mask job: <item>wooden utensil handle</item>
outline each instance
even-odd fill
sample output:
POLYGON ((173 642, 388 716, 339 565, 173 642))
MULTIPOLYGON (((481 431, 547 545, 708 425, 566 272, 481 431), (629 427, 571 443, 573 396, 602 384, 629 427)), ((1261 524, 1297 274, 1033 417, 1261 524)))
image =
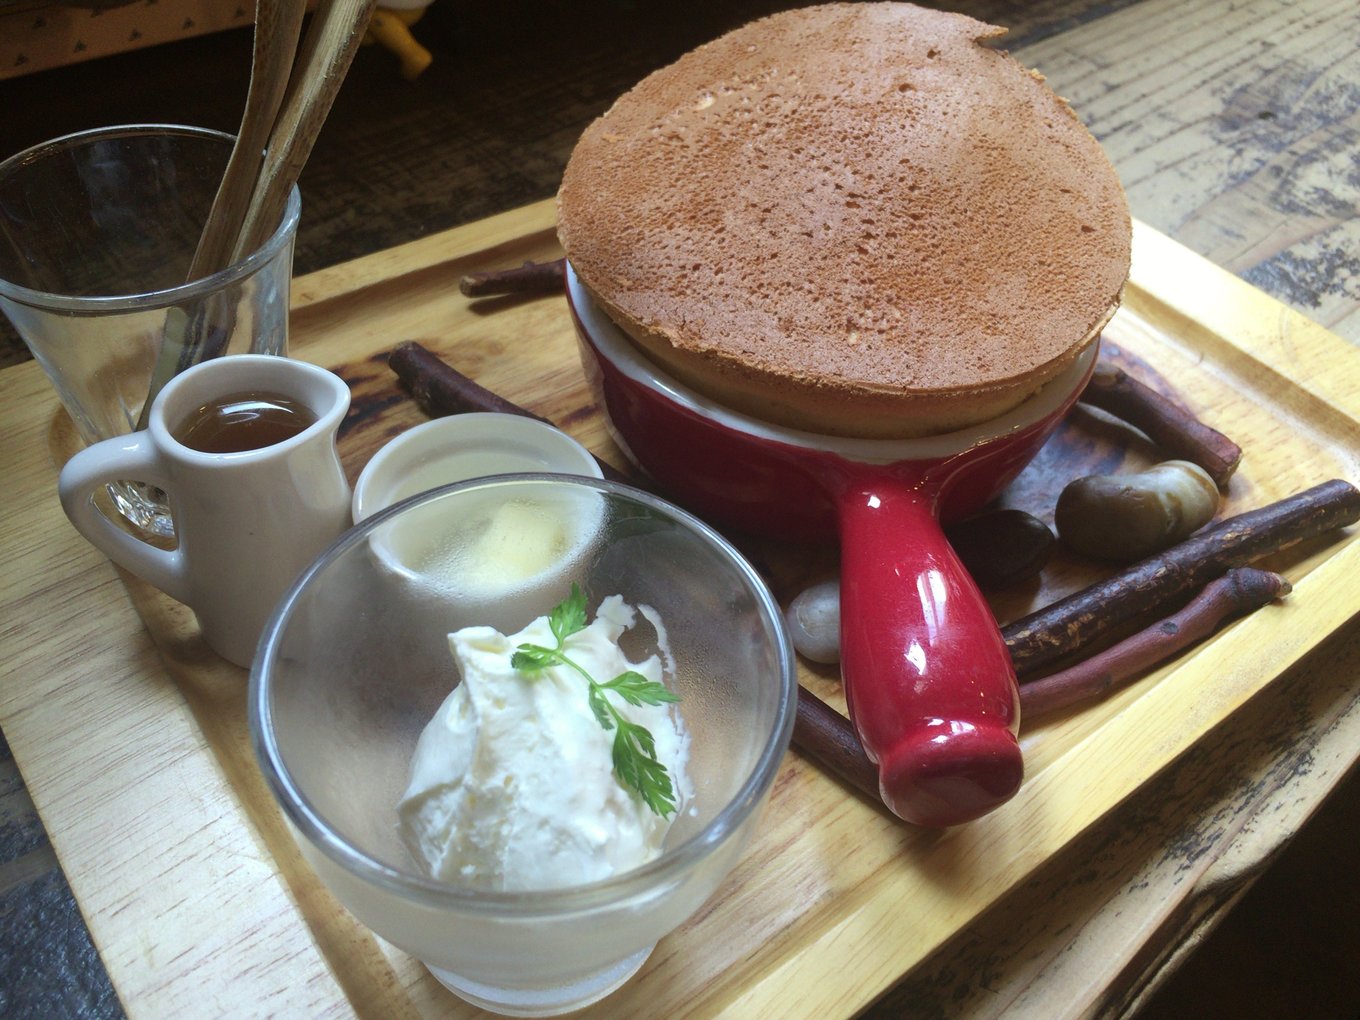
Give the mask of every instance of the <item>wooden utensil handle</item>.
POLYGON ((309 156, 366 29, 377 0, 322 0, 307 32, 277 120, 271 132, 263 164, 237 242, 233 260, 243 257, 261 245, 278 223, 291 190, 309 156))

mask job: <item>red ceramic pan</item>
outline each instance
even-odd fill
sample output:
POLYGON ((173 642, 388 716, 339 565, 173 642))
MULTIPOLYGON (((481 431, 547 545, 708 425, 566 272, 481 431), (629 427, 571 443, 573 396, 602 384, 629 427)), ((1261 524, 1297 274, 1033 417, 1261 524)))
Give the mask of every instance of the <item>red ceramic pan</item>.
POLYGON ((580 342, 583 366, 621 448, 674 498, 710 521, 778 539, 808 542, 839 538, 841 549, 841 669, 852 720, 869 757, 878 764, 883 801, 901 818, 927 826, 949 826, 976 818, 1011 798, 1022 780, 1023 766, 1018 742, 1018 690, 1009 656, 990 608, 941 532, 940 523, 977 510, 994 497, 1033 457, 1080 393, 1095 362, 1093 343, 1072 366, 1016 409, 983 425, 920 440, 856 439, 812 434, 781 427, 727 409, 666 376, 597 308, 568 266, 568 295, 580 342))

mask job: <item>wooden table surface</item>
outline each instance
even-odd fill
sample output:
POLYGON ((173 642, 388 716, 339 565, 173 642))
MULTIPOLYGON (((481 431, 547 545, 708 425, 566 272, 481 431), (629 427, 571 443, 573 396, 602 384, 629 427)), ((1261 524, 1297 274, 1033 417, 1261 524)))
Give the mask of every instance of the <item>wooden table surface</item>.
MULTIPOLYGON (((1354 342, 1360 342, 1360 170, 1357 163, 1360 13, 1353 2, 1073 3, 952 5, 1014 28, 1013 50, 1064 94, 1108 150, 1127 188, 1135 215, 1354 342)), ((1224 755, 1189 755, 1121 809, 1119 826, 1102 826, 917 972, 877 1008, 881 1015, 1054 1015, 1058 1006, 1111 1015, 1133 1010, 1264 869, 1352 769, 1360 739, 1355 678, 1360 659, 1360 632, 1343 630, 1245 711, 1227 735, 1236 767, 1223 769, 1224 755), (1308 695, 1312 676, 1352 677, 1350 684, 1308 695), (1193 889, 1166 907, 1167 881, 1193 889)), ((434 8, 428 20, 437 65, 415 86, 400 82, 377 50, 363 52, 303 185, 308 208, 298 246, 300 272, 545 195, 583 122, 640 73, 737 21, 785 5, 748 3, 646 16, 620 2, 572 12, 563 5, 434 8), (638 39, 634 47, 602 47, 598 38, 638 39)), ((95 88, 59 110, 51 74, 4 83, 0 107, 18 112, 0 130, 4 152, 68 129, 135 118, 211 122, 189 99, 122 79, 123 105, 95 88)), ((21 786, 4 803, 20 821, 22 851, 3 872, 7 905, 50 860, 25 820, 21 786)), ((69 1001, 14 968, 0 985, 0 1015, 69 1001)), ((4 660, 15 660, 24 637, 4 630, 4 660)), ((96 994, 97 1015, 116 1015, 118 1004, 96 994)), ((1335 893, 1344 903, 1357 901, 1353 877, 1335 893)), ((76 77, 77 87, 99 73, 95 61, 76 77)), ((219 38, 219 49, 241 54, 239 43, 219 38)), ((1342 1011, 1354 998, 1323 1001, 1342 1011)), ((24 358, 11 341, 7 361, 24 358)), ((1317 984, 1323 995, 1324 949, 1317 984)), ((51 922, 78 926, 78 916, 51 922)))

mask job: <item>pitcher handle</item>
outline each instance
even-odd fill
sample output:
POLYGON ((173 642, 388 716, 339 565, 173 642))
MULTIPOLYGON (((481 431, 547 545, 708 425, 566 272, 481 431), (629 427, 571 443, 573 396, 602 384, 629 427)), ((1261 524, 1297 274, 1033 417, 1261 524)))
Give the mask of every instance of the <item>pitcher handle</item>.
POLYGON ((1019 787, 1024 770, 1018 740, 1019 696, 1012 662, 991 609, 944 536, 929 496, 898 481, 881 479, 849 486, 839 497, 841 540, 841 667, 851 717, 868 756, 878 764, 882 799, 895 814, 910 822, 939 828, 969 821, 1007 801, 1019 787))
POLYGON ((117 525, 96 506, 94 497, 100 486, 131 480, 153 485, 171 494, 172 485, 162 468, 148 432, 142 431, 97 443, 75 454, 61 469, 58 485, 63 510, 79 532, 115 563, 146 580, 178 601, 188 604, 190 594, 187 570, 181 550, 164 550, 137 538, 117 525))

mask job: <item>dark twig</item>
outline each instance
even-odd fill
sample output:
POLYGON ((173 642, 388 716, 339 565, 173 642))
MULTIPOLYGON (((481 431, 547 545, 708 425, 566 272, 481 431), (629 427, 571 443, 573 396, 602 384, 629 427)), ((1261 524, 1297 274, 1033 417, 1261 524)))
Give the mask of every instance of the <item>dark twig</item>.
POLYGON ((563 289, 565 282, 565 258, 560 258, 549 262, 537 263, 528 260, 520 266, 501 270, 466 274, 460 281, 459 288, 462 294, 469 297, 476 297, 523 293, 544 293, 563 289))
POLYGON ((792 740, 793 745, 820 768, 876 801, 880 800, 878 769, 867 757, 850 721, 800 684, 792 740))
POLYGON ((1210 583, 1181 610, 1092 657, 1058 672, 1021 686, 1022 723, 1075 704, 1105 696, 1129 680, 1212 633, 1226 619, 1252 611, 1291 592, 1291 584, 1279 574, 1250 567, 1238 567, 1210 583))
POLYGON ((1202 467, 1220 487, 1225 486, 1236 469, 1242 454, 1240 447, 1225 436, 1196 419, 1190 411, 1130 376, 1125 371, 1102 360, 1098 362, 1092 377, 1080 399, 1113 415, 1141 430, 1172 459, 1188 460, 1202 467))
POLYGON ((1017 674, 1023 678, 1076 651, 1114 629, 1208 583, 1234 567, 1243 566, 1263 556, 1360 520, 1360 491, 1344 480, 1331 480, 1280 501, 1221 521, 1184 541, 1113 576, 1070 595, 1002 628, 1017 674))
MULTIPOLYGON (((552 425, 549 420, 503 398, 459 372, 417 342, 407 340, 397 345, 388 357, 389 365, 422 408, 434 418, 460 413, 479 412, 509 413, 531 418, 552 425)), ((595 457, 605 478, 614 481, 629 481, 628 477, 600 458, 595 457)))
POLYGON ((532 418, 550 424, 547 419, 533 413, 483 387, 450 366, 423 346, 413 341, 399 343, 389 355, 388 364, 424 411, 433 417, 472 412, 489 412, 508 413, 532 418))

